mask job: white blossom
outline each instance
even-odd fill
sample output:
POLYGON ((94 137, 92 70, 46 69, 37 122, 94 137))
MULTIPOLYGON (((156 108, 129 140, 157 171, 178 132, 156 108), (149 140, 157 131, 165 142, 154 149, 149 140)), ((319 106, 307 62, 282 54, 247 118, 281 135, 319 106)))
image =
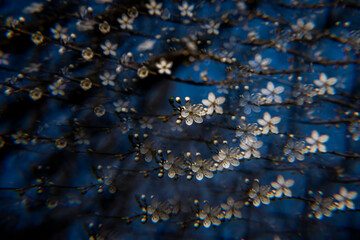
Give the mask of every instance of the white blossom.
POLYGON ((275 134, 279 133, 278 128, 278 127, 274 125, 278 124, 281 120, 281 117, 275 117, 271 118, 271 115, 267 112, 265 112, 263 116, 263 119, 259 119, 257 120, 258 122, 262 127, 262 133, 264 134, 268 134, 270 130, 270 132, 275 134))
POLYGON ((133 25, 132 25, 134 21, 134 18, 130 18, 125 14, 123 13, 121 18, 117 18, 118 23, 119 21, 120 27, 120 28, 125 30, 126 29, 133 30, 133 25))
POLYGON ((271 186, 276 190, 275 197, 280 198, 281 198, 283 194, 288 197, 292 197, 292 193, 290 189, 288 189, 294 185, 294 181, 293 179, 289 179, 285 181, 284 177, 282 175, 278 175, 277 180, 277 182, 271 182, 271 186))
POLYGON ((331 217, 332 215, 332 211, 336 209, 336 207, 334 203, 333 198, 329 197, 325 198, 324 199, 320 193, 316 193, 313 198, 314 198, 314 202, 311 203, 310 206, 313 211, 314 216, 318 219, 322 219, 324 217, 322 216, 331 217))
POLYGON ((53 34, 53 37, 56 39, 60 39, 64 40, 68 38, 67 37, 66 33, 68 29, 69 28, 63 28, 61 25, 57 23, 55 26, 55 28, 52 28, 50 29, 53 34))
POLYGON ((299 141, 295 142, 294 140, 290 139, 289 139, 283 150, 285 155, 286 157, 287 155, 287 160, 291 163, 295 161, 295 159, 300 160, 298 161, 303 161, 305 158, 304 154, 308 152, 308 150, 309 149, 305 148, 305 142, 303 141, 299 141))
POLYGON ((171 73, 171 68, 173 64, 173 62, 168 62, 164 59, 163 58, 159 61, 161 62, 156 63, 156 67, 158 68, 158 73, 161 74, 165 74, 170 75, 171 73))
POLYGON ((282 101, 282 99, 280 95, 278 94, 280 94, 284 91, 284 87, 282 86, 275 87, 273 83, 270 80, 267 84, 267 88, 262 88, 261 91, 262 94, 266 95, 266 103, 270 103, 274 101, 274 102, 279 103, 283 102, 282 101))
POLYGON ((218 154, 213 156, 213 158, 215 161, 219 163, 217 169, 221 171, 223 168, 227 169, 233 166, 235 167, 240 165, 240 164, 239 160, 243 158, 239 148, 229 148, 227 144, 223 145, 218 154))
POLYGON ((190 5, 185 1, 183 1, 181 6, 180 4, 178 7, 178 8, 180 12, 180 15, 184 17, 187 16, 191 18, 193 17, 193 12, 192 12, 194 9, 194 4, 190 5))
POLYGON ((154 14, 158 16, 161 16, 162 10, 162 5, 163 5, 162 3, 158 3, 154 0, 150 0, 148 4, 147 2, 145 5, 148 10, 148 11, 150 15, 154 15, 154 14))
POLYGON ((202 104, 191 104, 191 102, 186 102, 185 106, 182 106, 181 112, 181 116, 184 118, 187 125, 192 125, 194 121, 197 123, 202 123, 203 121, 202 116, 204 116, 206 115, 206 111, 204 109, 202 104))
POLYGON ((160 202, 158 201, 154 198, 152 198, 151 201, 151 205, 148 205, 147 208, 147 212, 150 216, 151 214, 151 219, 153 223, 157 223, 160 220, 165 221, 169 219, 170 217, 171 210, 168 202, 160 202))
POLYGON ((99 77, 101 80, 102 85, 107 86, 107 85, 114 86, 115 86, 115 81, 114 81, 116 77, 116 75, 114 74, 112 74, 106 71, 103 75, 99 75, 99 77))
POLYGON ((307 137, 306 140, 307 143, 311 145, 309 152, 315 153, 318 149, 319 151, 320 152, 327 152, 326 147, 323 143, 327 142, 329 138, 329 136, 327 135, 322 135, 320 136, 318 132, 315 130, 313 130, 311 134, 311 137, 307 137))
POLYGON ((355 206, 353 201, 351 201, 357 197, 357 192, 355 191, 348 191, 345 187, 341 187, 340 189, 340 193, 338 194, 334 194, 334 197, 337 201, 336 206, 337 204, 337 208, 341 210, 345 209, 345 207, 351 209, 355 209, 355 206))
POLYGON ((269 58, 265 58, 264 60, 260 54, 256 54, 255 57, 255 59, 249 61, 249 65, 253 68, 257 70, 268 70, 269 68, 269 66, 268 66, 271 62, 272 60, 269 58))
POLYGON ((249 197, 251 198, 252 202, 255 207, 259 207, 261 203, 265 204, 266 205, 270 204, 270 198, 274 197, 273 196, 273 194, 271 190, 271 187, 266 185, 264 186, 260 186, 260 184, 258 181, 254 181, 252 185, 252 187, 249 192, 249 197))
POLYGON ((115 56, 117 55, 116 50, 118 46, 118 44, 113 44, 108 40, 106 40, 104 46, 102 43, 100 46, 103 50, 103 54, 106 55, 110 55, 115 56))
POLYGON ((220 97, 216 98, 214 94, 215 93, 210 92, 208 95, 208 99, 203 99, 202 102, 208 108, 207 113, 208 115, 212 115, 214 112, 218 114, 223 114, 223 110, 221 106, 219 106, 225 102, 225 97, 220 97))
POLYGON ((335 91, 333 86, 337 81, 337 79, 333 77, 329 78, 328 79, 325 73, 321 73, 319 79, 315 80, 314 79, 314 84, 319 87, 318 94, 321 95, 327 94, 331 95, 335 95, 335 91))
POLYGON ((229 220, 233 217, 231 216, 233 216, 239 219, 242 217, 241 211, 239 209, 244 205, 242 201, 239 201, 235 202, 233 198, 231 196, 227 198, 227 203, 223 203, 221 204, 221 208, 225 211, 225 215, 224 217, 229 220))
POLYGON ((313 22, 307 22, 306 25, 303 19, 297 19, 297 24, 295 25, 291 25, 292 30, 295 32, 295 35, 297 39, 301 39, 304 38, 307 40, 311 40, 312 38, 311 30, 313 30, 315 26, 313 22))
POLYGON ((210 205, 206 202, 203 207, 203 211, 202 209, 199 213, 199 218, 203 221, 203 225, 205 228, 209 228, 211 225, 212 224, 216 226, 218 226, 221 224, 221 220, 219 219, 223 218, 223 216, 221 212, 221 208, 218 206, 214 207, 210 207, 210 205))
POLYGON ((219 31, 220 23, 216 23, 212 20, 211 19, 209 23, 204 25, 204 27, 207 31, 208 34, 212 34, 217 35, 219 34, 219 31))
POLYGON ((263 142, 261 141, 257 141, 253 142, 244 142, 246 143, 241 142, 240 144, 240 148, 242 148, 245 152, 243 157, 246 159, 250 158, 252 156, 256 157, 254 158, 259 158, 261 157, 260 152, 261 151, 257 150, 263 146, 263 142))

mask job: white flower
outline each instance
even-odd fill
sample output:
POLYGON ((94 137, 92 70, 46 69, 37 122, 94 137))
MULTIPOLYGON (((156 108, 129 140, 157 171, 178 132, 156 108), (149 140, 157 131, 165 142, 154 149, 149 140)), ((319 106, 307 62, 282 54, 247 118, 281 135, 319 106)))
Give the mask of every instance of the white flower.
POLYGON ((150 216, 151 214, 151 219, 153 223, 157 223, 160 219, 164 221, 168 220, 170 218, 169 216, 171 212, 171 210, 168 202, 163 202, 161 203, 154 198, 152 199, 151 200, 151 205, 148 205, 147 208, 147 212, 150 216))
POLYGON ((133 30, 133 26, 132 25, 134 21, 134 18, 130 18, 125 14, 123 12, 121 20, 120 18, 117 18, 118 23, 119 22, 121 29, 126 29, 133 30))
POLYGON ((337 208, 341 210, 342 210, 346 207, 345 206, 350 209, 355 209, 355 208, 353 201, 351 201, 357 197, 357 192, 353 191, 346 191, 348 190, 344 187, 341 187, 340 190, 340 194, 334 194, 334 198, 338 201, 337 204, 337 208))
POLYGON ((313 29, 315 26, 313 22, 309 22, 305 24, 303 19, 297 19, 297 24, 295 25, 291 25, 291 27, 295 33, 296 38, 299 39, 306 38, 304 39, 311 40, 312 38, 312 36, 310 31, 313 30, 313 29))
POLYGON ((116 77, 116 75, 114 74, 110 74, 110 73, 106 71, 104 74, 99 76, 100 80, 101 78, 102 84, 102 85, 106 86, 109 85, 111 86, 115 86, 115 81, 114 81, 116 77))
POLYGON ((152 50, 153 49, 156 42, 156 40, 148 39, 146 40, 139 45, 138 44, 137 51, 139 51, 140 52, 152 50))
POLYGON ((117 100, 119 101, 113 102, 113 103, 116 112, 127 112, 128 110, 129 105, 130 103, 129 101, 125 101, 121 99, 117 100))
POLYGON ((237 127, 235 135, 236 137, 240 137, 240 139, 241 143, 245 143, 256 142, 257 140, 256 135, 260 134, 260 131, 258 130, 258 126, 256 123, 248 124, 245 120, 241 119, 239 122, 239 124, 237 127))
POLYGON ((152 158, 152 142, 148 139, 146 140, 145 141, 145 142, 141 144, 140 151, 141 154, 145 155, 145 161, 147 162, 151 162, 152 158))
POLYGON ((65 40, 67 37, 66 33, 68 29, 69 28, 64 28, 59 24, 57 23, 55 26, 55 28, 52 28, 50 29, 53 34, 53 37, 56 39, 60 39, 65 40))
POLYGON ((170 75, 171 73, 171 68, 173 64, 173 62, 168 62, 164 59, 162 58, 159 63, 156 63, 156 67, 158 68, 158 73, 161 74, 165 74, 170 75))
POLYGON ((322 219, 323 215, 329 217, 331 217, 333 209, 334 211, 336 207, 332 198, 331 197, 323 198, 321 194, 320 193, 316 193, 314 197, 314 201, 310 206, 313 211, 314 214, 317 219, 322 219))
POLYGON ((63 79, 61 78, 59 79, 54 83, 50 85, 49 86, 50 90, 52 91, 52 95, 57 96, 55 95, 60 95, 64 96, 65 95, 64 88, 65 90, 65 85, 63 79))
POLYGON ((210 34, 218 35, 219 33, 219 31, 220 23, 216 23, 212 20, 211 19, 209 23, 204 25, 204 28, 207 29, 207 33, 210 34))
POLYGON ((243 95, 240 96, 240 100, 239 105, 245 109, 243 110, 246 115, 250 114, 251 112, 252 111, 256 113, 260 112, 261 110, 259 106, 259 105, 261 101, 261 94, 259 93, 254 94, 254 93, 250 95, 249 91, 245 91, 243 95))
POLYGON ((191 18, 193 17, 193 12, 192 12, 194 9, 194 4, 190 5, 185 1, 181 4, 183 5, 179 5, 178 8, 180 12, 180 15, 184 17, 187 16, 191 18))
POLYGON ((202 116, 205 116, 206 114, 205 109, 204 111, 203 105, 199 104, 193 104, 192 106, 191 102, 186 102, 185 106, 182 106, 181 112, 181 116, 184 118, 186 118, 185 121, 188 126, 192 125, 194 121, 197 123, 202 123, 203 121, 202 116))
POLYGON ((37 12, 41 12, 43 9, 43 5, 45 4, 41 3, 33 2, 30 6, 26 7, 23 11, 23 13, 28 14, 32 14, 37 12))
POLYGON ((204 105, 208 107, 207 113, 208 115, 212 115, 214 112, 218 114, 223 114, 223 110, 221 106, 219 106, 225 102, 225 97, 220 97, 216 98, 214 94, 215 93, 210 92, 208 95, 208 99, 203 99, 202 102, 204 105))
POLYGON ((233 218, 231 217, 233 216, 240 219, 242 216, 241 212, 239 209, 243 206, 243 202, 240 201, 236 202, 234 200, 231 196, 229 197, 228 197, 226 205, 225 203, 223 203, 221 204, 221 208, 226 212, 225 214, 225 218, 229 220, 229 219, 233 218))
POLYGON ((105 43, 105 45, 101 44, 100 46, 103 50, 103 54, 106 55, 110 55, 115 56, 117 55, 116 50, 118 46, 118 44, 113 44, 108 40, 106 40, 105 43))
POLYGON ((266 95, 266 103, 270 103, 274 101, 274 102, 279 103, 283 102, 281 96, 278 95, 284 91, 284 87, 283 86, 279 86, 275 88, 274 84, 270 81, 267 84, 267 88, 262 88, 261 91, 262 94, 266 95))
POLYGON ((219 166, 216 168, 221 171, 223 168, 227 169, 233 166, 235 167, 240 165, 239 159, 242 159, 242 156, 239 148, 229 148, 227 144, 225 144, 220 150, 218 154, 219 155, 214 155, 213 158, 215 161, 219 163, 219 166))
POLYGON ((254 60, 250 60, 249 63, 249 65, 253 68, 257 70, 268 70, 269 67, 268 66, 271 62, 272 60, 269 58, 262 59, 262 56, 260 54, 256 54, 254 60))
POLYGON ((183 169, 186 169, 185 159, 182 157, 174 157, 174 156, 171 152, 167 157, 167 159, 163 165, 164 169, 168 171, 168 174, 169 178, 173 178, 177 175, 183 176, 185 174, 185 170, 183 169))
POLYGON ((199 213, 199 218, 203 221, 203 225, 205 228, 209 228, 211 225, 212 224, 216 226, 220 225, 221 224, 221 220, 219 219, 223 218, 223 216, 221 212, 221 208, 218 206, 214 207, 210 207, 208 203, 207 202, 204 204, 203 211, 202 209, 199 213))
POLYGON ((263 118, 264 119, 259 119, 257 120, 258 122, 262 127, 263 128, 262 133, 264 134, 268 134, 270 129, 270 132, 276 134, 279 132, 277 126, 274 125, 278 124, 281 120, 281 117, 275 117, 271 118, 271 115, 267 112, 265 112, 263 118))
POLYGON ((199 182, 200 181, 204 178, 204 176, 207 178, 211 178, 214 176, 213 171, 217 170, 214 168, 213 163, 211 160, 202 159, 201 156, 202 155, 197 155, 195 161, 196 162, 193 162, 191 166, 191 170, 195 173, 196 173, 196 178, 199 182))
POLYGON ((294 162, 295 160, 296 159, 300 161, 303 161, 305 158, 304 154, 308 152, 307 148, 305 148, 305 142, 303 141, 299 141, 295 142, 294 140, 290 139, 289 139, 283 150, 285 155, 288 156, 287 159, 290 163, 294 162))
POLYGON ((250 190, 248 194, 249 196, 252 200, 252 202, 255 207, 259 207, 261 203, 265 204, 266 205, 270 204, 270 198, 274 197, 270 186, 260 186, 260 184, 258 181, 254 181, 250 190))
POLYGON ((293 179, 289 179, 285 181, 284 177, 282 175, 278 175, 277 180, 277 182, 271 182, 271 186, 275 189, 276 189, 275 197, 280 198, 281 198, 283 194, 288 197, 292 197, 292 193, 290 189, 288 188, 294 185, 294 181, 293 179))
POLYGON ((147 2, 145 5, 148 10, 148 11, 150 15, 154 15, 154 14, 158 16, 161 16, 162 3, 157 4, 155 0, 150 0, 148 4, 147 2))
POLYGON ((240 146, 243 150, 245 150, 244 156, 242 156, 246 159, 251 158, 249 157, 253 156, 256 158, 261 158, 260 151, 256 149, 258 149, 262 147, 263 146, 263 142, 261 141, 257 141, 253 142, 249 142, 243 143, 241 141, 240 146))
POLYGON ((314 80, 314 84, 319 87, 318 94, 321 95, 327 94, 334 95, 335 93, 334 87, 333 86, 337 81, 337 79, 333 77, 329 78, 328 79, 325 73, 321 73, 320 76, 320 78, 316 80, 314 80))
POLYGON ((329 138, 329 136, 327 135, 322 135, 320 136, 318 132, 315 130, 313 130, 311 136, 311 138, 309 137, 306 138, 306 142, 311 145, 310 152, 315 153, 318 149, 319 151, 320 152, 327 152, 326 147, 323 143, 327 142, 329 138))

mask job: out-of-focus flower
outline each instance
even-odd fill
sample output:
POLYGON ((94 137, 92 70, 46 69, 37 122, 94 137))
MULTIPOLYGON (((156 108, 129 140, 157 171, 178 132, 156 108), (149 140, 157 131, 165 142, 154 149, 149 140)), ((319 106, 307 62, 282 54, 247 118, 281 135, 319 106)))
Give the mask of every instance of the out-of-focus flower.
POLYGON ((63 28, 58 22, 55 26, 55 28, 52 28, 50 29, 53 34, 53 37, 56 39, 60 39, 64 40, 68 38, 67 37, 66 33, 68 29, 69 28, 63 28))
POLYGON ((100 75, 99 76, 100 80, 102 81, 101 84, 105 86, 109 85, 111 86, 115 86, 115 81, 114 81, 116 77, 116 75, 114 74, 112 74, 106 71, 104 74, 100 75))
POLYGON ((281 198, 283 194, 288 197, 292 197, 292 193, 290 189, 288 189, 294 185, 294 181, 293 179, 289 179, 285 181, 284 177, 282 175, 278 175, 277 180, 277 182, 271 182, 271 186, 276 190, 275 197, 280 198, 281 198))
POLYGON ((177 175, 183 176, 185 174, 185 170, 187 167, 185 160, 183 157, 175 157, 171 152, 167 157, 167 158, 163 166, 166 171, 167 169, 169 178, 173 178, 177 175))
POLYGON ((352 134, 352 138, 354 141, 358 141, 360 138, 360 120, 358 120, 351 122, 351 123, 348 127, 348 131, 352 134))
POLYGON ((303 141, 299 141, 295 142, 294 140, 290 139, 289 139, 283 150, 285 155, 287 156, 287 160, 292 163, 293 162, 296 160, 303 161, 305 158, 304 154, 308 152, 308 150, 309 149, 305 148, 305 142, 303 141))
POLYGON ((265 204, 266 205, 270 204, 270 198, 274 197, 273 196, 273 194, 271 190, 271 187, 266 185, 262 186, 260 186, 260 183, 256 180, 255 180, 252 185, 252 187, 249 192, 249 197, 251 198, 252 202, 255 207, 259 207, 261 203, 265 204))
POLYGON ((295 36, 297 39, 301 39, 305 38, 307 40, 311 40, 312 38, 311 30, 313 30, 315 26, 313 22, 307 22, 306 25, 303 19, 297 19, 297 24, 295 25, 291 25, 292 30, 295 32, 295 36))
POLYGON ((275 87, 273 83, 270 80, 267 84, 267 88, 262 88, 261 91, 262 94, 266 95, 266 103, 270 103, 274 101, 274 102, 279 103, 283 102, 282 101, 282 99, 280 95, 278 94, 280 94, 284 91, 284 87, 282 86, 275 87))
POLYGON ((353 201, 351 201, 357 197, 357 192, 355 191, 348 191, 345 187, 341 187, 340 189, 340 193, 338 194, 334 194, 334 198, 337 200, 336 204, 338 209, 342 210, 346 208, 344 207, 351 209, 355 209, 355 206, 353 201))
POLYGON ((209 23, 205 24, 204 27, 207 31, 208 34, 212 34, 217 35, 219 34, 219 31, 220 23, 216 23, 212 20, 210 20, 209 23))
POLYGON ((240 137, 240 142, 243 143, 248 143, 257 141, 256 135, 260 134, 260 132, 258 129, 258 125, 255 123, 248 123, 244 120, 242 118, 239 122, 239 125, 237 126, 236 133, 235 137, 240 137))
POLYGON ((249 115, 252 111, 256 113, 260 112, 261 110, 259 106, 259 105, 261 101, 261 94, 257 93, 256 94, 254 93, 250 95, 251 94, 247 91, 240 96, 240 100, 239 105, 245 109, 243 110, 246 115, 249 115))
POLYGON ((118 44, 113 44, 108 40, 106 40, 104 46, 102 43, 100 46, 103 50, 103 54, 106 55, 110 55, 115 56, 117 55, 116 50, 118 46, 118 44))
POLYGON ((243 158, 242 154, 240 153, 240 149, 238 148, 229 148, 227 144, 223 145, 218 154, 219 155, 214 155, 213 158, 215 161, 219 163, 217 169, 221 171, 223 168, 227 169, 231 167, 229 166, 235 166, 233 167, 239 166, 240 162, 238 160, 243 158))
POLYGON ((199 218, 203 221, 203 225, 205 228, 209 228, 211 225, 212 223, 214 226, 218 226, 221 224, 221 220, 219 220, 223 218, 223 216, 221 212, 221 208, 218 206, 214 207, 210 207, 210 205, 206 202, 203 207, 203 211, 202 209, 199 213, 199 218))
POLYGON ((261 141, 257 141, 253 142, 249 142, 243 143, 241 141, 240 145, 240 149, 241 147, 244 151, 245 149, 244 156, 242 156, 246 159, 250 158, 252 156, 256 157, 254 158, 259 158, 261 157, 260 152, 261 151, 257 150, 263 146, 263 142, 261 141))
POLYGON ((154 14, 158 16, 161 16, 162 10, 162 5, 163 5, 162 3, 158 3, 154 0, 150 0, 148 4, 147 2, 145 5, 148 10, 148 11, 150 15, 154 15, 154 14))
POLYGON ((309 152, 315 153, 318 149, 319 151, 320 152, 327 152, 326 147, 323 143, 327 142, 329 138, 329 136, 327 135, 322 135, 320 136, 318 132, 315 130, 313 130, 311 134, 311 137, 307 137, 306 140, 307 143, 311 145, 309 152))
POLYGON ((337 81, 337 79, 333 77, 329 78, 328 79, 325 73, 321 73, 319 79, 315 80, 314 79, 314 84, 319 87, 318 94, 321 95, 327 94, 332 95, 336 94, 333 86, 337 81))
POLYGON ((165 221, 169 219, 171 217, 169 216, 171 213, 171 209, 168 202, 160 202, 155 199, 157 198, 152 198, 151 201, 151 205, 148 205, 147 208, 147 212, 150 216, 151 214, 151 219, 153 223, 157 223, 160 220, 165 221))
POLYGON ((336 209, 336 207, 335 205, 332 197, 323 198, 321 194, 317 192, 314 196, 313 198, 314 200, 310 205, 310 206, 313 211, 314 216, 318 219, 322 219, 324 217, 322 216, 331 217, 332 215, 332 211, 336 209))
POLYGON ((242 215, 240 209, 244 205, 243 202, 239 201, 235 202, 233 198, 231 196, 227 198, 227 203, 223 203, 222 202, 221 207, 225 212, 225 218, 229 220, 230 219, 231 219, 233 215, 235 217, 239 219, 243 216, 242 215))
POLYGON ((180 4, 178 7, 178 8, 180 12, 180 15, 184 17, 187 16, 191 18, 193 17, 194 4, 190 5, 185 1, 183 1, 181 6, 180 4))
POLYGON ((44 3, 40 3, 34 2, 33 3, 24 9, 23 12, 25 14, 33 14, 38 12, 42 12, 44 3))
POLYGON ((134 21, 134 18, 129 18, 127 15, 123 13, 121 18, 117 18, 118 23, 120 24, 120 28, 126 30, 124 29, 133 30, 133 25, 132 25, 134 21))
POLYGON ((191 166, 191 170, 195 173, 196 173, 196 179, 200 181, 204 178, 204 175, 207 178, 211 178, 214 176, 213 171, 215 171, 216 170, 212 161, 210 160, 203 159, 200 157, 202 156, 198 154, 196 157, 195 162, 193 162, 191 166))
POLYGON ((268 70, 269 68, 269 66, 268 66, 271 62, 272 60, 269 58, 265 58, 264 60, 260 54, 256 54, 254 60, 250 60, 249 63, 250 66, 256 70, 268 70))

